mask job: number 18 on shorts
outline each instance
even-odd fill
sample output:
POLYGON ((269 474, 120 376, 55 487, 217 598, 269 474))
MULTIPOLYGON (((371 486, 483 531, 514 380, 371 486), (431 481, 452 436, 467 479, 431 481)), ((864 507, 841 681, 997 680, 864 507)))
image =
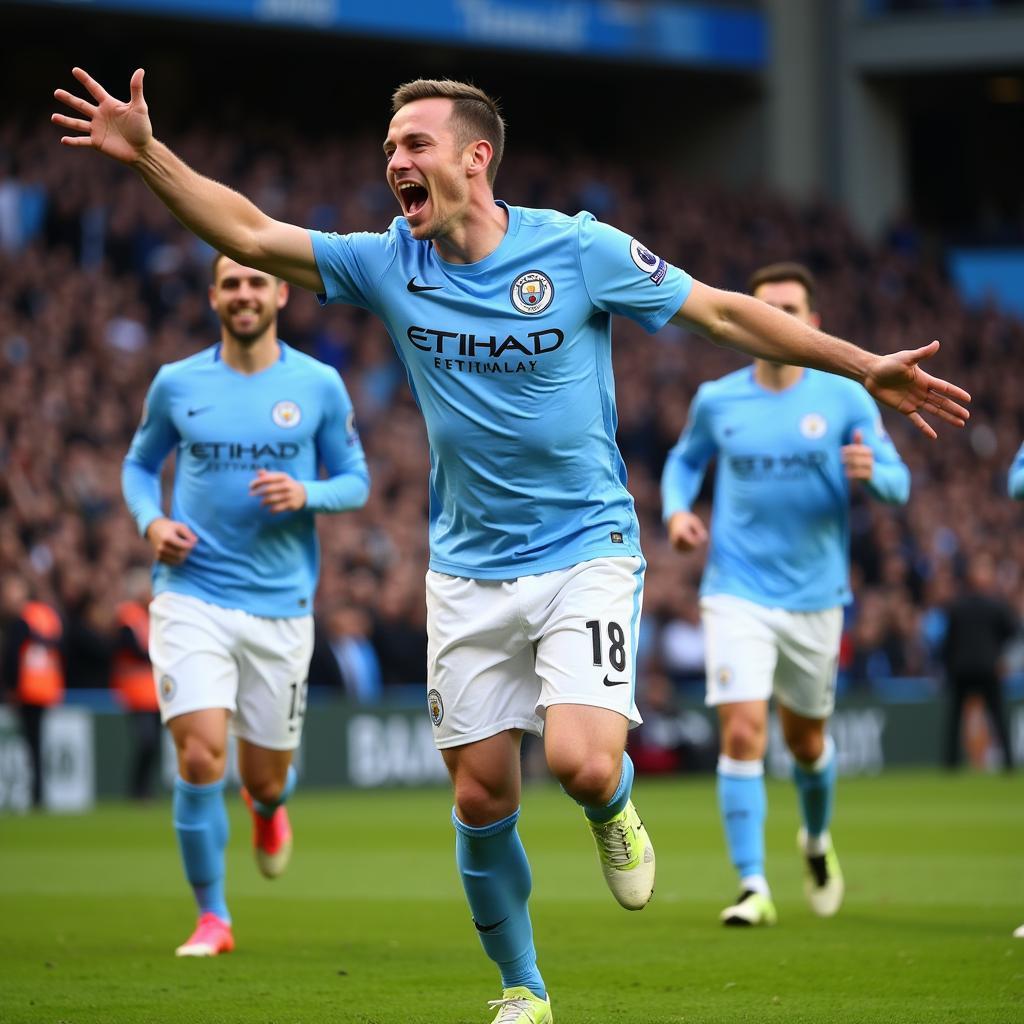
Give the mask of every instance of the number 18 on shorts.
POLYGON ((556 704, 579 704, 615 710, 636 726, 641 720, 634 703, 636 645, 643 590, 644 561, 636 557, 606 557, 580 563, 565 569, 509 580, 474 580, 430 571, 427 575, 428 639, 428 707, 438 748, 470 743, 512 728, 541 735, 546 708, 556 704))

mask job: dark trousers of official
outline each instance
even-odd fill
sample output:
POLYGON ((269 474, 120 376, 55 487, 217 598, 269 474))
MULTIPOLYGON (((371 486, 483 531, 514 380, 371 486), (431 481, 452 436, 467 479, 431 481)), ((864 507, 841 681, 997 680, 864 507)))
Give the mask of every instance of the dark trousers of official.
POLYGON ((991 726, 1003 753, 1003 763, 1006 770, 1013 769, 1013 760, 1006 709, 1002 692, 1001 681, 995 672, 952 673, 948 678, 949 698, 949 707, 947 723, 945 761, 947 767, 954 768, 960 764, 962 755, 961 733, 962 729, 963 708, 966 698, 972 694, 978 694, 982 699, 986 708, 991 726))
POLYGON ((154 770, 160 750, 161 730, 161 720, 159 711, 135 711, 130 713, 133 738, 133 751, 131 773, 131 796, 135 799, 148 799, 153 793, 154 770))
POLYGON ((42 736, 42 723, 45 707, 31 704, 20 704, 19 712, 22 734, 28 748, 32 778, 32 806, 39 808, 43 801, 42 736))

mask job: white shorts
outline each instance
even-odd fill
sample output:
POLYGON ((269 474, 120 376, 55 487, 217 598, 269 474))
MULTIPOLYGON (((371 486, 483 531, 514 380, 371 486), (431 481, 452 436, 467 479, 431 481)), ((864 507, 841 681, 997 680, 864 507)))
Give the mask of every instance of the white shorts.
POLYGON ((838 607, 812 612, 797 612, 763 606, 731 595, 718 594, 702 598, 700 604, 705 632, 707 686, 706 704, 710 706, 747 701, 769 700, 773 693, 778 701, 797 714, 816 719, 828 718, 834 709, 839 647, 843 620, 843 609, 838 607))
POLYGON ((426 578, 428 647, 428 707, 438 748, 464 745, 513 728, 541 735, 546 708, 558 704, 577 704, 606 708, 625 716, 634 727, 642 722, 634 704, 636 646, 646 563, 640 557, 606 557, 580 563, 566 569, 508 580, 475 580, 429 571, 426 578))
POLYGON ((276 750, 294 750, 299 744, 305 710, 309 667, 313 646, 313 620, 311 615, 293 618, 265 618, 208 603, 191 596, 166 591, 157 595, 150 604, 150 653, 163 723, 188 712, 223 707, 231 712, 230 730, 237 736, 260 747, 276 750))

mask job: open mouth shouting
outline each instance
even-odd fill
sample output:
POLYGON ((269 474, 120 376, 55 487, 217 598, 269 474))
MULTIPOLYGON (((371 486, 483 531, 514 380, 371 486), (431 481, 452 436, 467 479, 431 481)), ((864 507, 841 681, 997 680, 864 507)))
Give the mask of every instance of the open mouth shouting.
POLYGON ((396 191, 406 216, 413 217, 424 209, 429 199, 429 194, 427 188, 419 182, 408 180, 402 180, 396 183, 396 191))

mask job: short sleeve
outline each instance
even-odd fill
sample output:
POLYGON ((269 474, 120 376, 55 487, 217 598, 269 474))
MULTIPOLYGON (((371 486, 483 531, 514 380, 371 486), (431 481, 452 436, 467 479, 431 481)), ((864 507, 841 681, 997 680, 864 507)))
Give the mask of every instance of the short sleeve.
POLYGON ((582 273, 591 299, 596 307, 610 313, 627 316, 652 333, 664 326, 677 312, 687 298, 692 287, 692 277, 652 252, 639 242, 617 229, 597 221, 587 213, 579 218, 579 242, 582 273))
POLYGON ((317 267, 324 284, 324 292, 316 297, 323 304, 341 302, 371 310, 377 307, 377 285, 394 258, 396 251, 387 234, 359 233, 343 234, 309 230, 317 267))

